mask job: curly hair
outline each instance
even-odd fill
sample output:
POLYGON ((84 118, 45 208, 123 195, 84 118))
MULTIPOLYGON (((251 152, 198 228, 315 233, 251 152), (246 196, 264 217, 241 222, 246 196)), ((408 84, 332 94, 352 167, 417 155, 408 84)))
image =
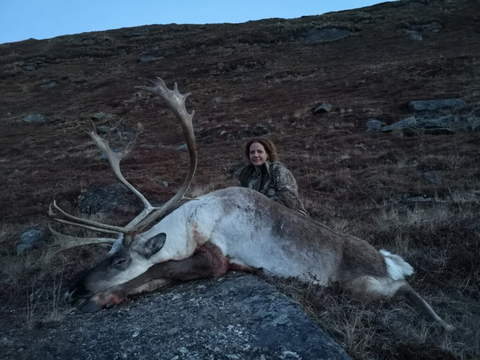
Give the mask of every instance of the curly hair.
POLYGON ((264 138, 255 138, 253 139, 252 139, 245 145, 244 152, 245 157, 248 163, 250 162, 250 147, 253 143, 257 143, 261 144, 264 148, 268 156, 268 161, 273 162, 278 160, 277 150, 275 146, 272 141, 269 140, 264 138))

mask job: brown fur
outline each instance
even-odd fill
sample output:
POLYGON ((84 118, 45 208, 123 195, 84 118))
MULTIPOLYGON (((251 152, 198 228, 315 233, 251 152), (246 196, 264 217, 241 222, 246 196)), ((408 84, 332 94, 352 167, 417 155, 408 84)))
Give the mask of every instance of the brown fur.
POLYGON ((343 249, 343 258, 339 270, 339 277, 343 283, 347 283, 361 276, 368 275, 379 277, 387 277, 388 274, 384 256, 367 242, 358 238, 348 235, 342 235, 345 239, 343 249))

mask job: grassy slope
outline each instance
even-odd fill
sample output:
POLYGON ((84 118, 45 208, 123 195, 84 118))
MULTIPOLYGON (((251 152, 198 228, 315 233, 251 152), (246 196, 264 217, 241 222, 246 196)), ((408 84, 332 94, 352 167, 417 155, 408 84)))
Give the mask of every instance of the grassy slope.
POLYGON ((424 358, 443 358, 450 354, 459 358, 476 358, 479 353, 479 276, 478 253, 480 226, 478 221, 480 162, 478 133, 406 137, 396 134, 365 133, 366 118, 375 117, 390 124, 408 115, 407 101, 419 99, 461 97, 472 106, 467 110, 478 116, 479 96, 479 6, 476 1, 457 1, 403 2, 388 3, 362 9, 289 20, 273 19, 236 25, 187 26, 183 25, 151 26, 0 45, 1 80, 0 119, 2 125, 0 156, 2 177, 0 247, 3 278, 1 292, 5 319, 10 309, 16 309, 30 320, 53 316, 61 307, 51 290, 73 280, 77 273, 93 264, 96 255, 84 248, 48 263, 35 252, 21 258, 14 255, 19 233, 29 226, 47 227, 46 209, 53 196, 73 201, 82 189, 115 181, 106 163, 97 159, 84 131, 92 114, 102 110, 114 121, 122 120, 130 130, 140 121, 146 130, 140 138, 138 150, 123 163, 124 174, 155 202, 165 200, 181 185, 186 167, 185 154, 174 149, 183 142, 164 105, 135 92, 134 86, 142 83, 141 79, 159 75, 171 83, 177 80, 181 91, 193 93, 187 105, 194 110, 200 162, 194 186, 203 191, 236 184, 227 171, 241 160, 244 130, 261 126, 274 129, 269 135, 278 146, 282 160, 294 172, 312 217, 336 229, 354 234, 404 256, 417 270, 410 283, 448 320, 460 329, 447 336, 430 328, 403 303, 362 305, 322 290, 281 281, 278 285, 294 297, 357 358, 411 358, 411 348, 424 358), (298 35, 310 29, 331 26, 352 30, 352 37, 323 44, 298 41, 298 35), (439 21, 444 27, 438 32, 425 32, 421 42, 410 41, 407 32, 413 25, 439 21), (323 101, 331 103, 334 109, 330 114, 312 115, 311 107, 323 101), (44 114, 49 121, 42 124, 25 124, 21 118, 32 113, 44 114), (425 180, 425 172, 437 171, 442 183, 434 185, 425 180), (436 201, 410 202, 406 198, 423 195, 436 201), (138 59, 143 54, 152 54, 157 60, 144 63, 138 59), (158 185, 159 178, 171 184, 166 188, 158 185), (34 64, 35 70, 25 70, 27 64, 34 64), (55 81, 55 87, 44 86, 55 81))

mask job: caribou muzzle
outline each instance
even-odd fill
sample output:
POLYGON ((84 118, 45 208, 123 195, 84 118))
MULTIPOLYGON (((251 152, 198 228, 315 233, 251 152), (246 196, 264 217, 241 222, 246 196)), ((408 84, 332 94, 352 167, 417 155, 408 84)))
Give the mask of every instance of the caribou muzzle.
POLYGON ((94 294, 86 289, 82 284, 76 284, 76 285, 70 288, 65 294, 65 298, 66 302, 70 304, 70 305, 81 309, 85 304, 94 294))
POLYGON ((108 295, 107 292, 98 294, 94 294, 86 289, 82 284, 76 285, 69 289, 65 294, 65 300, 72 306, 77 308, 81 311, 85 313, 89 313, 98 311, 104 308, 108 308, 112 307, 116 305, 124 299, 119 299, 112 294, 108 295))

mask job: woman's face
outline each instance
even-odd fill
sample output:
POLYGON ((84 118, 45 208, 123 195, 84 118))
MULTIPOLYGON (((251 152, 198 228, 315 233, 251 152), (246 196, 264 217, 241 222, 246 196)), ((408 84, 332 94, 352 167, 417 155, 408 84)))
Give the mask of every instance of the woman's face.
POLYGON ((251 144, 249 152, 249 159, 252 165, 256 166, 254 167, 259 167, 263 165, 268 159, 268 155, 263 145, 259 143, 255 142, 251 144))

